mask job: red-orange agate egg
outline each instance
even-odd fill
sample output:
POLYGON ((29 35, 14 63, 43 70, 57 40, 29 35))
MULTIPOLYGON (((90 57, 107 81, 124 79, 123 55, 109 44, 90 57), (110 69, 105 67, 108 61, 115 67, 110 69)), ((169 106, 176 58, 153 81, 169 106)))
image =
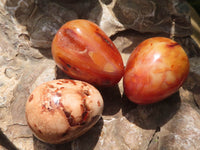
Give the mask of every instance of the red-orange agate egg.
POLYGON ((139 44, 132 53, 128 60, 123 81, 124 89, 126 96, 133 102, 140 104, 147 104, 157 102, 164 99, 177 91, 186 79, 189 71, 189 61, 187 55, 181 46, 176 42, 170 39, 162 37, 155 37, 146 40, 139 44))
POLYGON ((122 77, 124 72, 124 67, 122 59, 120 53, 111 40, 96 24, 87 20, 79 19, 77 20, 69 21, 60 28, 54 38, 52 44, 52 54, 55 61, 59 68, 60 68, 68 75, 73 78, 81 80, 86 81, 93 84, 103 86, 110 86, 114 85, 118 83, 122 77))

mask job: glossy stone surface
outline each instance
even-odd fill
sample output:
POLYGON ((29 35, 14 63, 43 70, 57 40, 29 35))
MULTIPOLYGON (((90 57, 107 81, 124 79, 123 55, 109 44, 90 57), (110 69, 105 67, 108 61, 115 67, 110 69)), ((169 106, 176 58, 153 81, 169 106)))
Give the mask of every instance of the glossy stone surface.
MULTIPOLYGON (((187 11, 187 5, 184 0, 175 1, 171 0, 161 2, 153 0, 146 1, 136 0, 130 0, 138 3, 138 8, 140 4, 150 2, 156 3, 154 9, 159 10, 154 14, 159 17, 144 18, 142 14, 140 19, 136 19, 132 26, 125 26, 121 20, 119 21, 115 14, 120 12, 113 13, 113 7, 121 5, 121 9, 124 13, 128 12, 133 16, 134 8, 127 10, 130 5, 126 5, 125 1, 120 0, 116 3, 117 0, 71 1, 73 0, 44 0, 40 1, 24 0, 0 0, 0 87, 0 149, 5 150, 14 150, 18 149, 23 150, 77 150, 83 149, 96 150, 129 150, 131 149, 142 150, 146 149, 151 150, 169 149, 176 150, 200 149, 200 112, 200 91, 200 49, 191 37, 190 27, 184 18, 188 18, 187 11), (176 20, 177 26, 175 26, 175 40, 179 42, 187 53, 190 58, 190 71, 186 81, 179 91, 166 99, 157 103, 146 105, 137 105, 129 101, 123 94, 123 86, 121 81, 113 87, 99 89, 105 101, 104 111, 102 117, 93 128, 90 129, 87 133, 73 141, 62 144, 48 144, 40 141, 33 135, 27 124, 25 116, 25 107, 26 101, 31 92, 39 85, 45 82, 55 79, 68 78, 65 73, 58 69, 51 55, 51 41, 58 28, 67 21, 80 17, 95 21, 114 42, 123 57, 123 61, 126 62, 132 51, 139 43, 148 38, 158 36, 164 36, 169 37, 171 25, 171 15, 167 15, 172 13, 176 20), (142 26, 141 31, 145 30, 148 32, 142 33, 135 27, 140 23, 148 22, 150 20, 156 23, 152 26, 142 26), (35 9, 31 9, 34 3, 35 9), (176 10, 182 7, 181 11, 176 10), (168 5, 163 5, 163 3, 168 3, 168 5), (180 16, 181 12, 185 16, 180 16), (141 18, 145 21, 140 22, 141 18)), ((194 16, 190 15, 196 35, 200 36, 199 27, 200 19, 194 20, 194 16)), ((145 5, 147 9, 146 11, 150 10, 152 5, 145 5)), ((139 11, 134 11, 139 14, 142 9, 139 11)))
POLYGON ((98 90, 91 85, 83 81, 64 79, 63 79, 46 82, 36 88, 30 95, 27 101, 26 106, 26 116, 27 122, 29 126, 32 130, 36 137, 45 142, 50 143, 61 143, 70 141, 80 136, 86 132, 93 127, 102 115, 103 107, 104 106, 102 97, 98 90))
POLYGON ((52 54, 54 59, 58 66, 68 75, 76 79, 83 80, 96 85, 105 86, 109 86, 114 85, 118 83, 122 77, 124 72, 124 67, 123 62, 121 56, 119 52, 113 43, 107 35, 95 24, 91 22, 86 20, 75 20, 68 22, 61 27, 58 31, 53 40, 52 45, 52 54))
POLYGON ((189 72, 189 61, 187 56, 185 52, 181 46, 176 42, 170 39, 162 37, 153 37, 155 38, 150 38, 144 41, 137 46, 132 53, 129 58, 125 71, 124 80, 124 85, 125 93, 130 100, 136 103, 141 104, 147 104, 156 102, 162 100, 167 97, 176 92, 186 79, 189 72))

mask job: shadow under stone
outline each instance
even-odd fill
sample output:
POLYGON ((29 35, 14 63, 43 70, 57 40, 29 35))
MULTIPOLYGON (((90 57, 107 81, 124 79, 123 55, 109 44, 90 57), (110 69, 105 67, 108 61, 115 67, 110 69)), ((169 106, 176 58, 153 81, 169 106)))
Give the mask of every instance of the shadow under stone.
POLYGON ((179 94, 179 92, 176 92, 176 93, 172 95, 164 100, 153 104, 143 105, 138 105, 128 100, 128 98, 124 95, 123 97, 122 114, 131 122, 144 129, 149 129, 158 130, 158 128, 162 126, 170 120, 176 113, 179 110, 181 102, 179 94))
POLYGON ((72 141, 60 144, 51 144, 45 143, 39 140, 35 137, 33 139, 34 146, 34 150, 41 150, 45 149, 50 150, 78 150, 85 149, 87 146, 87 150, 93 150, 97 143, 99 139, 101 132, 104 123, 102 118, 100 118, 100 120, 88 131, 84 134, 78 138, 72 141))
POLYGON ((120 111, 122 104, 121 96, 119 87, 118 86, 119 85, 117 85, 113 87, 109 87, 99 88, 98 89, 100 92, 103 98, 104 102, 104 108, 103 115, 107 116, 111 115, 115 115, 116 114, 120 111))
MULTIPOLYGON (((73 141, 72 140, 72 144, 71 146, 72 150, 94 150, 94 149, 96 145, 99 140, 104 123, 103 119, 101 117, 99 121, 98 121, 96 125, 95 125, 87 132, 80 137, 73 141)), ((61 149, 59 150, 63 150, 65 149, 61 149)))

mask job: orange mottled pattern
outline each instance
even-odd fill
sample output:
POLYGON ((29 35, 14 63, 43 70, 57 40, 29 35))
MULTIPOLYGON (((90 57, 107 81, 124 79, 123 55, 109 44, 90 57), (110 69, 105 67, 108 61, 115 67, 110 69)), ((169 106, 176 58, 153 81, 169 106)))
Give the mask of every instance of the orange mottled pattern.
POLYGON ((187 56, 182 47, 176 42, 170 39, 161 37, 154 37, 156 38, 151 38, 144 41, 136 47, 136 48, 132 53, 127 63, 125 71, 124 80, 124 84, 125 92, 128 98, 132 101, 139 104, 144 104, 153 103, 161 100, 169 96, 177 91, 187 77, 189 70, 189 61, 187 56))
POLYGON ((113 43, 107 35, 95 24, 86 20, 80 19, 76 20, 70 21, 63 25, 59 30, 55 36, 52 43, 52 54, 55 61, 60 68, 66 73, 70 76, 76 79, 82 80, 99 85, 113 85, 119 82, 119 81, 123 75, 124 71, 124 67, 123 62, 121 56, 119 52, 113 43))
POLYGON ((104 104, 103 99, 99 91, 93 86, 85 82, 76 80, 62 79, 45 82, 37 87, 36 87, 30 95, 26 103, 25 109, 27 122, 33 133, 36 137, 42 141, 47 143, 56 144, 71 141, 76 138, 80 136, 86 132, 95 125, 100 118, 103 110, 104 104))

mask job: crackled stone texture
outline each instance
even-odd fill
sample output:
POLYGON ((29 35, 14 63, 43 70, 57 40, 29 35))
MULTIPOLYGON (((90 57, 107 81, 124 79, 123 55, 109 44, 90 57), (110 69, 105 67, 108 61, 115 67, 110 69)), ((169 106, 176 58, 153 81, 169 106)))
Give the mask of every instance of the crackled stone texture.
POLYGON ((200 58, 200 50, 198 46, 191 37, 190 10, 185 0, 168 0, 161 2, 158 0, 124 0, 102 0, 86 1, 58 0, 54 1, 50 0, 44 0, 40 1, 32 0, 0 0, 0 88, 0 149, 41 150, 62 150, 67 149, 71 150, 90 149, 100 150, 104 149, 127 150, 131 149, 144 150, 144 149, 153 150, 169 149, 176 150, 193 150, 200 149, 200 113, 199 109, 200 103, 200 58), (35 138, 27 125, 25 117, 25 103, 29 95, 35 87, 44 82, 55 79, 68 78, 61 70, 57 69, 50 53, 51 41, 58 28, 67 21, 78 18, 82 18, 91 20, 98 24, 113 41, 120 52, 126 65, 127 59, 134 48, 142 41, 147 38, 157 36, 172 37, 182 45, 190 58, 190 72, 187 80, 178 92, 165 100, 155 104, 149 105, 137 105, 129 101, 123 94, 123 87, 121 82, 115 87, 99 89, 103 97, 105 106, 102 118, 99 121, 94 127, 81 137, 69 143, 54 145, 44 143, 35 138))
MULTIPOLYGON (((150 32, 150 37, 153 34, 165 34, 165 36, 169 36, 170 33, 172 36, 176 36, 179 40, 180 36, 182 41, 181 44, 184 45, 188 45, 190 44, 196 47, 192 39, 188 37, 192 34, 192 30, 190 20, 190 8, 186 1, 178 0, 179 1, 168 0, 161 3, 157 0, 149 0, 151 1, 143 0, 95 0, 90 2, 88 1, 81 1, 73 2, 69 0, 68 1, 60 0, 55 1, 47 0, 40 1, 32 0, 6 0, 4 5, 6 10, 13 16, 15 17, 18 22, 26 26, 30 34, 31 46, 36 47, 49 48, 51 45, 51 41, 56 32, 60 27, 61 25, 70 20, 79 18, 88 19, 96 23, 105 31, 108 36, 113 36, 121 31, 132 30, 141 33, 145 33, 145 35, 141 35, 143 40, 150 32)), ((191 48, 190 53, 194 52, 199 54, 199 52, 195 51, 195 48, 191 48)), ((132 36, 137 38, 139 36, 134 34, 136 33, 131 33, 132 36)), ((131 31, 129 31, 124 34, 129 35, 131 31)), ((136 44, 138 42, 132 41, 132 43, 136 44)))

